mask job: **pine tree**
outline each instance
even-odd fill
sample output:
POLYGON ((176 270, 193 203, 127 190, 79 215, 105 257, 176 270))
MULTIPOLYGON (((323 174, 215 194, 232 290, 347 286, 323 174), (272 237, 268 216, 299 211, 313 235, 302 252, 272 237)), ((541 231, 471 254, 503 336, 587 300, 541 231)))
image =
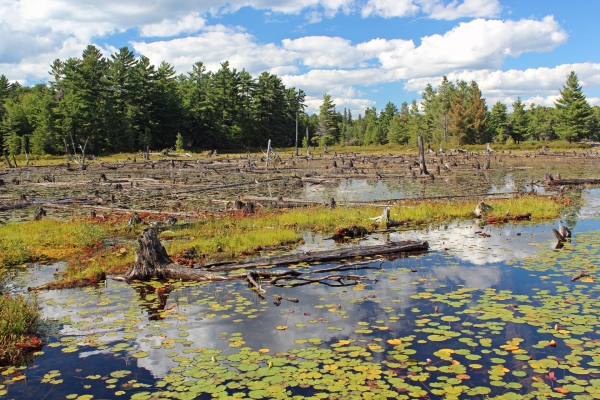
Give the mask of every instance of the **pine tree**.
POLYGON ((516 101, 512 104, 513 108, 510 125, 511 136, 515 143, 519 143, 524 140, 527 134, 528 126, 528 120, 527 115, 524 108, 524 105, 521 101, 519 96, 516 101))
POLYGON ((176 138, 175 147, 177 151, 183 151, 184 149, 184 143, 183 136, 178 131, 176 138))
POLYGON ((337 138, 337 127, 335 123, 335 106, 330 94, 323 94, 323 102, 320 107, 320 111, 318 119, 318 125, 315 133, 319 138, 320 145, 329 144, 333 143, 337 138))
POLYGON ((508 124, 508 116, 507 109, 506 105, 498 101, 492 108, 490 116, 490 129, 491 133, 495 138, 497 142, 502 143, 507 139, 509 133, 508 124))
POLYGON ((573 70, 567 77, 566 83, 560 91, 560 97, 555 101, 556 111, 556 118, 555 131, 560 138, 569 142, 575 141, 589 137, 590 131, 590 124, 593 116, 593 112, 587 101, 575 72, 573 70))
POLYGON ((393 118, 389 125, 388 129, 387 134, 388 141, 392 143, 403 144, 407 143, 409 140, 408 124, 409 116, 409 110, 407 102, 403 102, 400 110, 397 116, 393 118))

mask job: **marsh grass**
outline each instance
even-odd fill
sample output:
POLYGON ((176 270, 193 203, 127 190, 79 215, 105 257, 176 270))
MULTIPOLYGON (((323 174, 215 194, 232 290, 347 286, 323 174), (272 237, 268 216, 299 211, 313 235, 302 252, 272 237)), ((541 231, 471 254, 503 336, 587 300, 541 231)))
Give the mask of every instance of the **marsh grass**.
MULTIPOLYGON (((308 231, 328 237, 339 227, 362 226, 371 231, 386 228, 368 218, 380 216, 383 208, 374 206, 359 207, 340 207, 333 209, 318 207, 286 210, 265 208, 253 215, 249 215, 234 211, 217 218, 208 218, 182 229, 174 228, 160 234, 168 254, 177 262, 187 264, 209 260, 237 259, 274 250, 291 249, 303 242, 303 237, 308 231)), ((66 260, 68 266, 62 274, 62 287, 69 287, 85 280, 92 283, 97 282, 106 274, 123 274, 134 261, 136 244, 133 240, 117 245, 106 245, 102 243, 109 237, 119 236, 131 239, 136 232, 126 233, 123 226, 104 222, 64 222, 45 220, 36 222, 13 223, 0 227, 0 266, 10 266, 38 260, 66 260)), ((391 208, 391 218, 405 223, 407 229, 459 219, 471 218, 478 200, 458 201, 421 201, 415 200, 398 203, 391 208)), ((530 213, 535 220, 557 218, 569 200, 559 201, 547 196, 522 196, 508 199, 499 199, 485 201, 494 208, 487 216, 495 218, 504 217, 508 211, 512 215, 530 213)))
POLYGON ((0 226, 0 267, 9 267, 29 262, 60 260, 73 256, 84 248, 98 247, 116 229, 112 226, 107 224, 83 222, 66 222, 46 219, 48 220, 34 221, 22 223, 12 223, 0 226))
MULTIPOLYGON (((381 215, 382 207, 339 207, 335 209, 316 207, 283 211, 279 210, 264 210, 252 216, 244 216, 238 213, 232 213, 222 218, 202 221, 185 229, 169 232, 163 232, 162 237, 169 240, 165 245, 169 254, 177 255, 186 250, 190 250, 200 258, 219 260, 244 256, 274 247, 287 246, 302 242, 303 233, 307 231, 329 235, 338 227, 361 225, 371 231, 384 228, 368 218, 381 215)), ((472 217, 477 201, 411 201, 398 204, 391 209, 392 219, 405 222, 410 227, 472 217)), ((504 217, 508 211, 510 215, 531 213, 532 219, 541 219, 556 218, 565 204, 546 196, 524 196, 515 198, 485 201, 494 208, 487 216, 496 218, 504 217)))
POLYGON ((38 310, 38 306, 35 297, 30 299, 20 295, 14 296, 4 295, 0 297, 0 365, 4 364, 13 363, 25 352, 41 345, 41 341, 37 336, 40 330, 40 316, 38 310))

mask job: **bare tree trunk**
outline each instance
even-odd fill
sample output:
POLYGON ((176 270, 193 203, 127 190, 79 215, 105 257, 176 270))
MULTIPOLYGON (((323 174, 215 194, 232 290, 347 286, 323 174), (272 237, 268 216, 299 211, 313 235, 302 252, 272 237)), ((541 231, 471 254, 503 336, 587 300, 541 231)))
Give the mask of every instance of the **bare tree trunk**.
POLYGON ((296 112, 296 117, 295 134, 295 155, 297 158, 298 154, 298 112, 296 112))
POLYGON ((306 128, 306 152, 307 158, 310 154, 310 152, 309 147, 310 149, 309 142, 309 131, 307 126, 306 128))
POLYGON ((266 169, 268 169, 269 163, 269 159, 271 151, 271 141, 269 138, 268 143, 267 153, 266 160, 266 169))
POLYGON ((82 153, 82 159, 80 167, 83 171, 84 170, 86 169, 85 162, 85 153, 88 140, 87 138, 86 141, 83 147, 82 148, 80 144, 80 148, 82 153))
POLYGON ((4 156, 7 164, 9 168, 13 168, 13 167, 9 159, 8 151, 4 150, 4 156))
POLYGON ((419 160, 420 173, 422 174, 429 175, 429 172, 427 171, 425 159, 425 154, 423 146, 423 142, 421 134, 419 134, 418 137, 419 160))

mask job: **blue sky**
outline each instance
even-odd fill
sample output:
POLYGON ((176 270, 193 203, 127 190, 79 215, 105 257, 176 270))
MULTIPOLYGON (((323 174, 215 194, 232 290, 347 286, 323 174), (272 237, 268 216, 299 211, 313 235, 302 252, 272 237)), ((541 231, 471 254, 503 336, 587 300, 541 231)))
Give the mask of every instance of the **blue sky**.
POLYGON ((600 55, 596 21, 600 11, 600 0, 582 0, 568 2, 561 0, 203 0, 103 0, 0 0, 0 71, 10 79, 29 84, 48 81, 48 65, 55 59, 79 56, 88 43, 96 44, 108 55, 124 45, 147 56, 156 64, 163 60, 172 63, 180 73, 188 72, 194 62, 201 61, 215 71, 224 60, 239 69, 245 68, 255 75, 265 70, 280 76, 286 85, 305 89, 309 111, 316 110, 325 92, 332 94, 338 109, 350 108, 355 116, 371 105, 381 109, 389 100, 397 105, 417 99, 427 83, 438 84, 443 74, 452 79, 477 80, 489 107, 498 100, 510 105, 518 96, 527 103, 552 105, 569 71, 577 71, 591 105, 600 105, 600 55))

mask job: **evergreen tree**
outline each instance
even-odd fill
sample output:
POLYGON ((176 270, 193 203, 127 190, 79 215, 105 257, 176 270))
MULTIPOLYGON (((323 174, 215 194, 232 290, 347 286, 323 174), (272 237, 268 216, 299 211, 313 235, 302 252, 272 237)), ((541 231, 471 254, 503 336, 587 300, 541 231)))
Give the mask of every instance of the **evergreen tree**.
POLYGON ((409 116, 407 126, 407 131, 409 139, 411 143, 416 144, 419 133, 422 133, 424 123, 423 122, 423 115, 419 111, 419 107, 417 101, 413 100, 410 106, 409 112, 409 116))
POLYGON ((523 141, 527 134, 528 128, 528 120, 527 115, 524 108, 524 105, 521 101, 519 96, 516 101, 512 104, 513 108, 510 120, 510 130, 511 136, 515 143, 519 143, 523 141))
POLYGON ((178 131, 176 138, 175 147, 177 151, 180 151, 184 150, 184 143, 183 136, 178 131))
POLYGON ((409 118, 409 110, 407 102, 403 102, 400 110, 397 116, 393 118, 388 127, 387 136, 389 142, 399 144, 406 144, 409 140, 408 124, 409 118))
POLYGON ((531 104, 530 108, 527 112, 529 126, 528 131, 530 139, 539 140, 549 140, 555 137, 553 125, 554 125, 554 109, 549 107, 537 106, 531 104))
POLYGON ((506 105, 498 101, 492 108, 490 116, 490 129, 491 133, 495 138, 497 142, 502 143, 507 139, 509 135, 508 114, 506 105))
POLYGON ((592 110, 587 101, 575 72, 573 70, 567 77, 566 83, 560 91, 560 97, 555 101, 556 111, 556 118, 555 131, 560 138, 569 142, 575 141, 589 137, 590 131, 590 124, 593 115, 592 110))
POLYGON ((337 127, 335 121, 335 105, 330 95, 325 93, 323 96, 323 102, 320 107, 320 112, 318 118, 318 125, 315 134, 320 145, 331 144, 335 142, 338 136, 337 127))

